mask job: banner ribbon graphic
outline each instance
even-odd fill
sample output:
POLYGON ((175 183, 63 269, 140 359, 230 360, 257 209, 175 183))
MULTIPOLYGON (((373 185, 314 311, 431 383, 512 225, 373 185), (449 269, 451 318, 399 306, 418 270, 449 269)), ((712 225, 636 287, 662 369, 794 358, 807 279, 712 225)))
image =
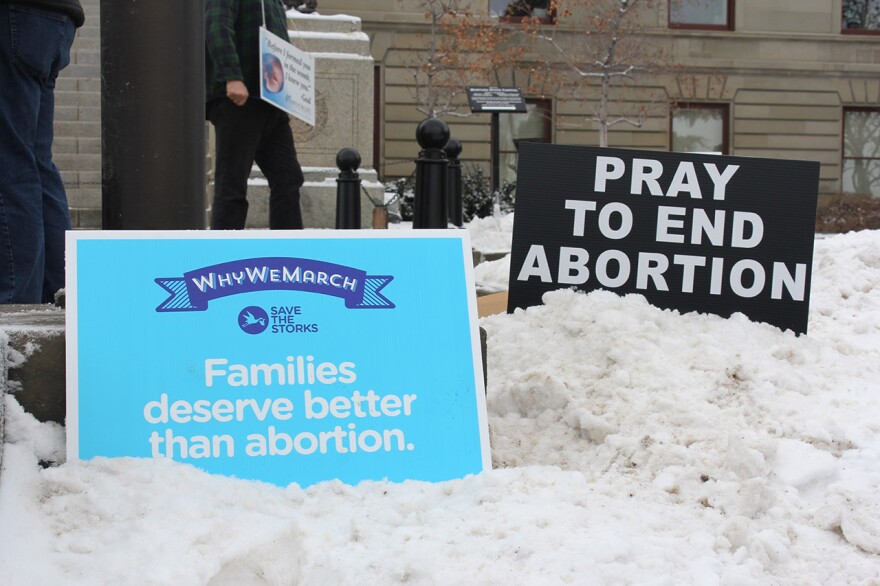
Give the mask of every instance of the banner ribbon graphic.
POLYGON ((170 297, 155 309, 160 312, 205 311, 210 300, 228 296, 266 290, 285 290, 309 292, 343 298, 348 309, 392 309, 396 306, 380 292, 392 280, 394 276, 369 276, 362 270, 317 260, 282 257, 265 257, 232 261, 185 272, 183 277, 156 278, 155 282, 169 293, 170 297))

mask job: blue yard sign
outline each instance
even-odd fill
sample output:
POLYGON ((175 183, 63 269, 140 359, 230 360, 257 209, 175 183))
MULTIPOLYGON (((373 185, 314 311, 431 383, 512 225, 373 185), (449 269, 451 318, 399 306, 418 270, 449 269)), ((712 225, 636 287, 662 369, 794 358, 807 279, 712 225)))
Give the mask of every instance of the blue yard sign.
POLYGON ((295 482, 303 486, 334 478, 351 484, 370 479, 441 481, 480 472, 491 467, 469 239, 465 230, 331 232, 67 232, 68 459, 123 456, 172 459, 212 472, 284 485, 295 482))

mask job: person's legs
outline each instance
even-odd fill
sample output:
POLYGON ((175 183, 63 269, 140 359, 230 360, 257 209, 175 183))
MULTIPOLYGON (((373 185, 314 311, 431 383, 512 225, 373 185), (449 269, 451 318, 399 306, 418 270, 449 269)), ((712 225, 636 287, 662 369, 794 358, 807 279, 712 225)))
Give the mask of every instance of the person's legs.
MULTIPOLYGON (((43 216, 44 187, 42 183, 41 165, 46 152, 51 165, 51 134, 45 137, 46 125, 41 123, 48 117, 50 133, 54 111, 44 112, 44 94, 54 92, 54 80, 59 70, 67 64, 75 26, 67 16, 30 7, 2 4, 0 8, 0 91, 0 303, 40 303, 42 299, 45 251, 43 216)), ((58 183, 49 187, 57 194, 58 183)))
POLYGON ((263 104, 271 109, 262 138, 258 146, 255 159, 266 178, 270 188, 269 211, 269 229, 303 229, 303 222, 300 204, 300 188, 303 184, 304 178, 296 153, 288 116, 281 111, 267 104, 263 104))
POLYGON ((257 145, 264 122, 262 111, 258 108, 254 98, 250 98, 241 108, 226 98, 210 106, 209 117, 215 129, 216 144, 214 186, 214 192, 210 225, 212 230, 244 228, 248 210, 247 193, 247 180, 254 162, 257 145))
POLYGON ((54 93, 58 72, 69 63, 69 53, 76 29, 71 21, 66 31, 68 35, 61 44, 58 65, 44 86, 37 125, 37 135, 34 150, 43 190, 42 207, 45 250, 42 302, 47 303, 53 302, 55 293, 65 287, 65 232, 71 228, 69 208, 66 192, 59 172, 52 159, 52 146, 54 139, 54 121, 55 99, 54 93))

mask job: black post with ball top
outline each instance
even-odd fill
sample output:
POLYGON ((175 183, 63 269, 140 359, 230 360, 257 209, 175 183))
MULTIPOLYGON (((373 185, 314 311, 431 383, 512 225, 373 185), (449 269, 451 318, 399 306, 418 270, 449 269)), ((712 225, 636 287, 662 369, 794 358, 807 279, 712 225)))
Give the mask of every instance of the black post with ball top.
POLYGON ((443 148, 449 142, 450 134, 448 126, 443 120, 436 118, 428 118, 419 123, 416 132, 416 138, 421 148, 416 164, 416 173, 413 218, 413 229, 447 228, 447 170, 448 160, 443 148))
POLYGON ((448 161, 447 192, 447 209, 449 222, 458 227, 463 227, 462 175, 461 162, 459 158, 462 151, 462 144, 458 139, 450 138, 444 148, 448 161))
POLYGON ((343 148, 337 153, 336 162, 340 172, 337 178, 337 192, 335 229, 361 229, 361 211, 360 200, 361 180, 357 171, 361 162, 361 157, 357 150, 350 148, 343 148))

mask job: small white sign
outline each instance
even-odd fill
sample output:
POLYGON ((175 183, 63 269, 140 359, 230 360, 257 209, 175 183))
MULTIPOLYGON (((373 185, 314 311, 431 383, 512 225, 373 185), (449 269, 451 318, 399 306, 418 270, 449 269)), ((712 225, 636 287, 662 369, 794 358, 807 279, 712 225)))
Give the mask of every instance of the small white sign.
POLYGON ((288 42, 261 27, 260 32, 261 98, 310 125, 315 127, 315 63, 312 55, 295 47, 288 42))

